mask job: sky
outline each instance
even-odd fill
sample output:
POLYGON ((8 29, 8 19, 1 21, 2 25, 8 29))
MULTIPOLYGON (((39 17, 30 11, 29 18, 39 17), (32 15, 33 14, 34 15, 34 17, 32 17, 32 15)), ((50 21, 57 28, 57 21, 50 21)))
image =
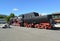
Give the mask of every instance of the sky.
POLYGON ((22 14, 25 14, 31 12, 38 12, 40 14, 48 14, 58 12, 60 12, 60 0, 0 0, 0 14, 3 14, 10 15, 10 13, 14 13, 17 17, 18 16, 22 14))

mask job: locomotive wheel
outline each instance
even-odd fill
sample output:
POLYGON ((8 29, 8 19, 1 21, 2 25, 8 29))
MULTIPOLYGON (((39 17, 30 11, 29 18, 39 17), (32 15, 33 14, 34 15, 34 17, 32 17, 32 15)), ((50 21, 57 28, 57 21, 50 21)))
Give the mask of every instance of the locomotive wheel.
POLYGON ((40 27, 38 24, 37 28, 39 29, 40 27))
POLYGON ((49 23, 41 23, 40 26, 40 28, 47 29, 51 29, 51 27, 49 23))
POLYGON ((40 28, 39 25, 40 24, 35 24, 34 27, 36 28, 40 28))
POLYGON ((26 23, 24 23, 24 27, 28 27, 28 24, 26 23))
POLYGON ((40 25, 40 29, 43 29, 45 27, 42 25, 40 25))
POLYGON ((41 29, 45 28, 44 27, 43 23, 41 23, 40 25, 39 23, 40 29, 41 29))
MULTIPOLYGON (((35 28, 37 28, 37 25, 34 25, 35 28)), ((33 26, 32 25, 32 27, 33 27, 33 26)))
POLYGON ((30 29, 32 26, 32 24, 29 24, 30 29))
POLYGON ((51 29, 51 26, 49 25, 48 24, 47 29, 51 29))

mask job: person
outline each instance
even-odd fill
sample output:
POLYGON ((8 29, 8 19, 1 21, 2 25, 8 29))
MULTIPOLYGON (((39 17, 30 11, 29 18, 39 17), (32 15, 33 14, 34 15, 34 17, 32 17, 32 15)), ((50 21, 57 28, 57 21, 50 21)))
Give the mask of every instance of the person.
POLYGON ((3 28, 7 28, 7 25, 3 26, 5 27, 1 27, 3 28))
POLYGON ((7 23, 1 28, 11 28, 9 24, 7 23))

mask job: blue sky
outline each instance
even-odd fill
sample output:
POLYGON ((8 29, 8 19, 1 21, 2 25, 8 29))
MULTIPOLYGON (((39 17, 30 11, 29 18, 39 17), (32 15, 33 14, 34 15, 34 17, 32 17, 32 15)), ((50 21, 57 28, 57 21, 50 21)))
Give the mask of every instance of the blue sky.
POLYGON ((11 12, 18 16, 18 15, 27 13, 32 12, 37 12, 41 14, 48 14, 56 12, 60 12, 60 0, 0 0, 0 14, 4 14, 9 15, 11 12))

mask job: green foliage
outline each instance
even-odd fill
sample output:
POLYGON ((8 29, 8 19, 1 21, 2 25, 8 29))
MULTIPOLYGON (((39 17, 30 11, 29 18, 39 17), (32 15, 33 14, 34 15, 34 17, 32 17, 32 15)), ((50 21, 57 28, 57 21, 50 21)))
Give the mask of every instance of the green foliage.
POLYGON ((0 16, 0 18, 5 18, 1 16, 0 16))
POLYGON ((0 18, 5 18, 5 16, 1 16, 0 14, 0 18))
POLYGON ((9 22, 10 18, 11 17, 7 16, 5 18, 6 22, 9 22))
POLYGON ((7 23, 8 21, 9 23, 10 18, 11 18, 15 16, 14 13, 10 13, 10 15, 5 17, 7 23))
POLYGON ((11 13, 10 16, 10 18, 15 16, 14 13, 11 13))
POLYGON ((10 16, 0 15, 0 19, 4 18, 6 22, 9 22, 10 18, 13 18, 15 16, 14 13, 10 13, 10 15, 8 15, 10 16))

